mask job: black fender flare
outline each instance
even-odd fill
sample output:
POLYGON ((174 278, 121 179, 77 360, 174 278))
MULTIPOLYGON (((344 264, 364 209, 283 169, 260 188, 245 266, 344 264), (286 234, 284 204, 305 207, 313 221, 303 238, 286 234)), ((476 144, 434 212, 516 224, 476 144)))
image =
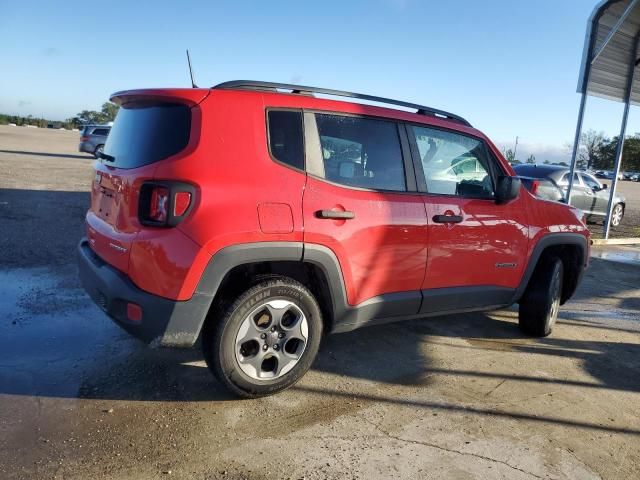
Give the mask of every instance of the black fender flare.
MULTIPOLYGON (((357 316, 358 312, 348 304, 345 284, 340 264, 334 252, 325 246, 300 242, 257 242, 230 246, 222 249, 212 256, 207 265, 196 288, 194 296, 208 298, 208 311, 226 275, 233 269, 239 266, 252 263, 286 261, 294 261, 311 264, 321 270, 328 285, 328 292, 331 302, 331 310, 333 325, 352 322, 357 319, 352 316, 357 316)), ((189 332, 193 344, 197 339, 206 318, 206 314, 181 319, 180 330, 189 332)), ((387 307, 383 299, 375 298, 366 302, 370 304, 369 315, 373 309, 376 313, 384 313, 385 308, 392 308, 392 305, 387 307)))
POLYGON ((532 275, 544 250, 549 247, 566 245, 577 246, 581 252, 581 262, 582 267, 580 270, 578 279, 576 281, 576 286, 579 284, 583 273, 588 263, 589 241, 585 235, 578 233, 563 232, 561 233, 549 233, 543 236, 536 244, 529 259, 518 287, 515 293, 511 303, 517 303, 524 293, 532 275))

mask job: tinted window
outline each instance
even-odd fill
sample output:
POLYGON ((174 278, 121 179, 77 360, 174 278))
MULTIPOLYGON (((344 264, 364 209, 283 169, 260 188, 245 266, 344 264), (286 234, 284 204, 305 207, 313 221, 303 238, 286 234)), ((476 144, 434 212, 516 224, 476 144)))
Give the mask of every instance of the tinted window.
POLYGON ((101 128, 103 129, 97 129, 93 130, 92 134, 94 135, 103 136, 107 136, 109 133, 109 129, 101 128))
POLYGON ((601 189, 601 185, 596 179, 589 175, 585 173, 581 174, 583 181, 585 185, 592 189, 598 190, 601 189))
POLYGON ((467 136, 441 130, 413 126, 412 130, 416 141, 429 193, 479 197, 492 197, 494 192, 489 159, 484 143, 477 139, 467 136))
POLYGON ((279 161, 296 168, 304 170, 304 154, 302 124, 302 113, 293 111, 268 111, 269 142, 270 150, 273 157, 279 161))
POLYGON ((114 157, 115 161, 108 164, 121 168, 134 168, 161 160, 178 153, 186 147, 189 141, 191 122, 191 112, 188 106, 180 104, 132 103, 123 105, 119 110, 105 145, 104 153, 114 157))
POLYGON ((350 186, 372 189, 402 191, 406 190, 404 166, 397 125, 392 122, 370 119, 317 113, 316 117, 324 165, 324 175, 327 180, 350 186))

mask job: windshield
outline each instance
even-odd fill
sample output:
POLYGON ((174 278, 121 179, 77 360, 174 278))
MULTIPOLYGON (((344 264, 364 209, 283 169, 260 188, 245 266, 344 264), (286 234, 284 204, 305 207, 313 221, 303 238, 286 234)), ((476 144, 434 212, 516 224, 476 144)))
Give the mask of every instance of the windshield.
POLYGON ((103 152, 114 159, 109 164, 119 168, 134 168, 153 163, 178 153, 186 147, 189 141, 191 122, 191 115, 190 108, 184 104, 168 103, 131 102, 124 105, 120 108, 110 132, 103 152))

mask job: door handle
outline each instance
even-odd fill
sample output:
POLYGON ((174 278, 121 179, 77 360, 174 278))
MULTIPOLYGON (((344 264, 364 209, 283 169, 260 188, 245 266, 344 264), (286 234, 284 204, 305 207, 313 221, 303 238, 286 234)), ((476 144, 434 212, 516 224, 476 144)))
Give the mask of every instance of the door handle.
POLYGON ((355 218, 354 212, 350 211, 345 211, 323 210, 319 210, 315 212, 316 217, 322 219, 329 219, 346 220, 355 218))
POLYGON ((432 220, 436 223, 460 223, 463 221, 463 217, 458 215, 434 215, 432 220))

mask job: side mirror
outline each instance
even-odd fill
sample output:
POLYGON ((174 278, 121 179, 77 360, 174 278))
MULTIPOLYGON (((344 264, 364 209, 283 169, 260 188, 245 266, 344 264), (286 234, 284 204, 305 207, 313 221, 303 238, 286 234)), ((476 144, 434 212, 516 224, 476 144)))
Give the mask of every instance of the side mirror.
POLYGON ((518 197, 521 186, 521 182, 520 178, 507 176, 500 176, 498 179, 496 188, 495 199, 497 204, 503 204, 515 199, 518 197))
POLYGON ((603 190, 608 188, 608 185, 606 184, 602 184, 602 185, 601 189, 603 190))

